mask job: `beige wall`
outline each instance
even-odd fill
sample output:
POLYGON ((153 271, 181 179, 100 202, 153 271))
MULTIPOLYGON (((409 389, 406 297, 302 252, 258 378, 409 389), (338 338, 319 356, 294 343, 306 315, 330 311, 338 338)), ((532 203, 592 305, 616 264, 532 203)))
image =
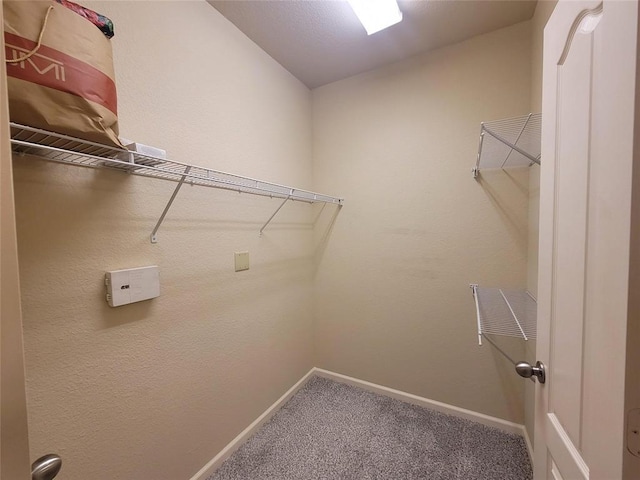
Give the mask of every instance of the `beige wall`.
MULTIPOLYGON (((531 112, 542 112, 542 80, 543 38, 544 28, 557 2, 556 0, 542 0, 538 2, 532 21, 532 53, 531 57, 532 65, 531 92, 531 112)), ((540 184, 540 167, 535 165, 530 168, 529 185, 529 208, 527 288, 533 295, 537 297, 538 285, 538 255, 540 184)), ((534 439, 535 383, 526 381, 525 392, 525 427, 532 443, 534 439)), ((536 361, 535 342, 527 342, 526 359, 531 363, 536 361)))
MULTIPOLYGON (((159 231, 159 244, 149 244, 149 235, 176 184, 19 158, 14 162, 32 460, 43 453, 58 452, 64 459, 60 479, 188 479, 312 367, 313 208, 300 202, 286 205, 260 239, 257 232, 281 201, 198 187, 184 187, 159 231), (106 270, 155 264, 160 266, 161 296, 154 300, 113 309, 106 305, 103 278, 106 270), (233 273, 233 252, 249 250, 251 270, 233 273)), ((310 92, 205 2, 107 2, 87 4, 113 18, 116 28, 114 43, 122 136, 166 149, 172 159, 311 189, 310 92)))
MULTIPOLYGON (((318 253, 315 298, 316 365, 327 369, 515 422, 523 423, 523 381, 513 373, 513 367, 489 345, 478 347, 474 304, 468 284, 524 288, 527 280, 528 171, 486 173, 479 181, 472 180, 471 169, 475 163, 480 122, 529 113, 530 104, 531 62, 531 23, 520 24, 313 90, 313 123, 314 182, 316 189, 340 191, 347 203, 334 223, 330 242, 318 253)), ((522 356, 522 346, 508 344, 505 348, 519 350, 512 355, 522 356)))
MULTIPOLYGON (((348 201, 342 210, 288 203, 260 239, 256 233, 280 201, 196 187, 184 187, 159 232, 160 243, 151 246, 148 236, 176 184, 21 159, 15 159, 17 213, 22 283, 32 459, 54 450, 65 458, 61 479, 188 478, 314 365, 519 423, 525 421, 523 382, 491 345, 478 347, 470 283, 532 289, 532 246, 529 172, 487 173, 477 182, 472 179, 480 122, 527 113, 536 102, 540 5, 533 20, 317 89, 311 93, 204 2, 98 2, 87 4, 110 16, 116 23, 115 54, 122 136, 166 149, 173 159, 344 196, 348 201), (161 266, 161 298, 111 310, 104 301, 103 271, 152 264, 161 266), (250 250, 251 270, 233 273, 233 251, 250 250)), ((515 357, 527 354, 517 342, 501 344, 515 357)))

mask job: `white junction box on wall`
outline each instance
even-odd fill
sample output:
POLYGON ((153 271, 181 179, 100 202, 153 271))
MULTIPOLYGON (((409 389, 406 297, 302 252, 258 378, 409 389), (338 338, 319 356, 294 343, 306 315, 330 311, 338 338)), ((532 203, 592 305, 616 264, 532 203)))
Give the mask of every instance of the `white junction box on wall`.
POLYGON ((115 307, 154 298, 160 296, 159 271, 158 266, 142 267, 105 272, 105 283, 107 291, 106 297, 108 303, 111 307, 115 307))

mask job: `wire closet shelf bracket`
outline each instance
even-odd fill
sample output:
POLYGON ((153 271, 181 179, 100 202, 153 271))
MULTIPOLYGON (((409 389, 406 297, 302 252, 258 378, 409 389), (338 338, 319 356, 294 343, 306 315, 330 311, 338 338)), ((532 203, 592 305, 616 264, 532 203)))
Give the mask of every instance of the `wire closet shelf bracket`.
POLYGON ((157 243, 157 232, 184 182, 193 185, 229 190, 237 192, 284 199, 274 213, 259 230, 260 235, 288 200, 299 201, 312 204, 317 202, 342 206, 345 199, 332 196, 197 166, 141 154, 27 126, 16 124, 11 122, 11 142, 13 152, 20 156, 29 155, 50 161, 84 167, 113 169, 130 174, 178 182, 150 237, 152 243, 157 243))
POLYGON ((527 115, 481 123, 480 136, 476 164, 472 171, 473 177, 477 178, 481 170, 488 169, 502 169, 512 167, 525 167, 540 163, 541 151, 541 113, 531 113, 527 115))

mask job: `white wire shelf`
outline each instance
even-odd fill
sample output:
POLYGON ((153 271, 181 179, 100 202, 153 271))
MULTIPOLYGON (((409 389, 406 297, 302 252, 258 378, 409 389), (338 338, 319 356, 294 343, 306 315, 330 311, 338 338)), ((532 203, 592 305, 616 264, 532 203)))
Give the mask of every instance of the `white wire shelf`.
POLYGON ((479 345, 482 345, 482 337, 488 335, 495 335, 515 337, 527 340, 536 340, 537 304, 535 299, 529 292, 520 290, 507 290, 496 288, 484 288, 472 283, 472 288, 476 306, 478 335, 479 345))
POLYGON ((530 166, 535 163, 540 165, 541 147, 541 113, 531 113, 527 115, 482 123, 476 165, 472 171, 474 178, 478 176, 481 170, 490 169, 500 169, 514 167, 530 166))
POLYGON ((260 234, 285 203, 289 200, 311 203, 317 202, 343 205, 345 199, 332 196, 206 168, 141 154, 27 126, 11 123, 11 142, 13 152, 20 156, 31 155, 50 161, 84 167, 113 169, 130 174, 178 182, 176 189, 151 236, 152 243, 156 243, 157 231, 182 184, 187 183, 192 185, 223 189, 244 193, 283 199, 283 202, 260 230, 260 234))

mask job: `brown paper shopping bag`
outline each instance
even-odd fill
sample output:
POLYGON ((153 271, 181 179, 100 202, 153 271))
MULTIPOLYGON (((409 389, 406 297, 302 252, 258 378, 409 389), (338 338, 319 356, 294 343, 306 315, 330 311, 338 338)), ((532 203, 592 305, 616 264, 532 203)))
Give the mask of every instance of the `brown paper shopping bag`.
POLYGON ((51 1, 9 1, 3 1, 5 47, 10 115, 11 121, 104 144, 122 147, 118 139, 116 87, 110 42, 100 30, 88 20, 59 4, 51 1))

